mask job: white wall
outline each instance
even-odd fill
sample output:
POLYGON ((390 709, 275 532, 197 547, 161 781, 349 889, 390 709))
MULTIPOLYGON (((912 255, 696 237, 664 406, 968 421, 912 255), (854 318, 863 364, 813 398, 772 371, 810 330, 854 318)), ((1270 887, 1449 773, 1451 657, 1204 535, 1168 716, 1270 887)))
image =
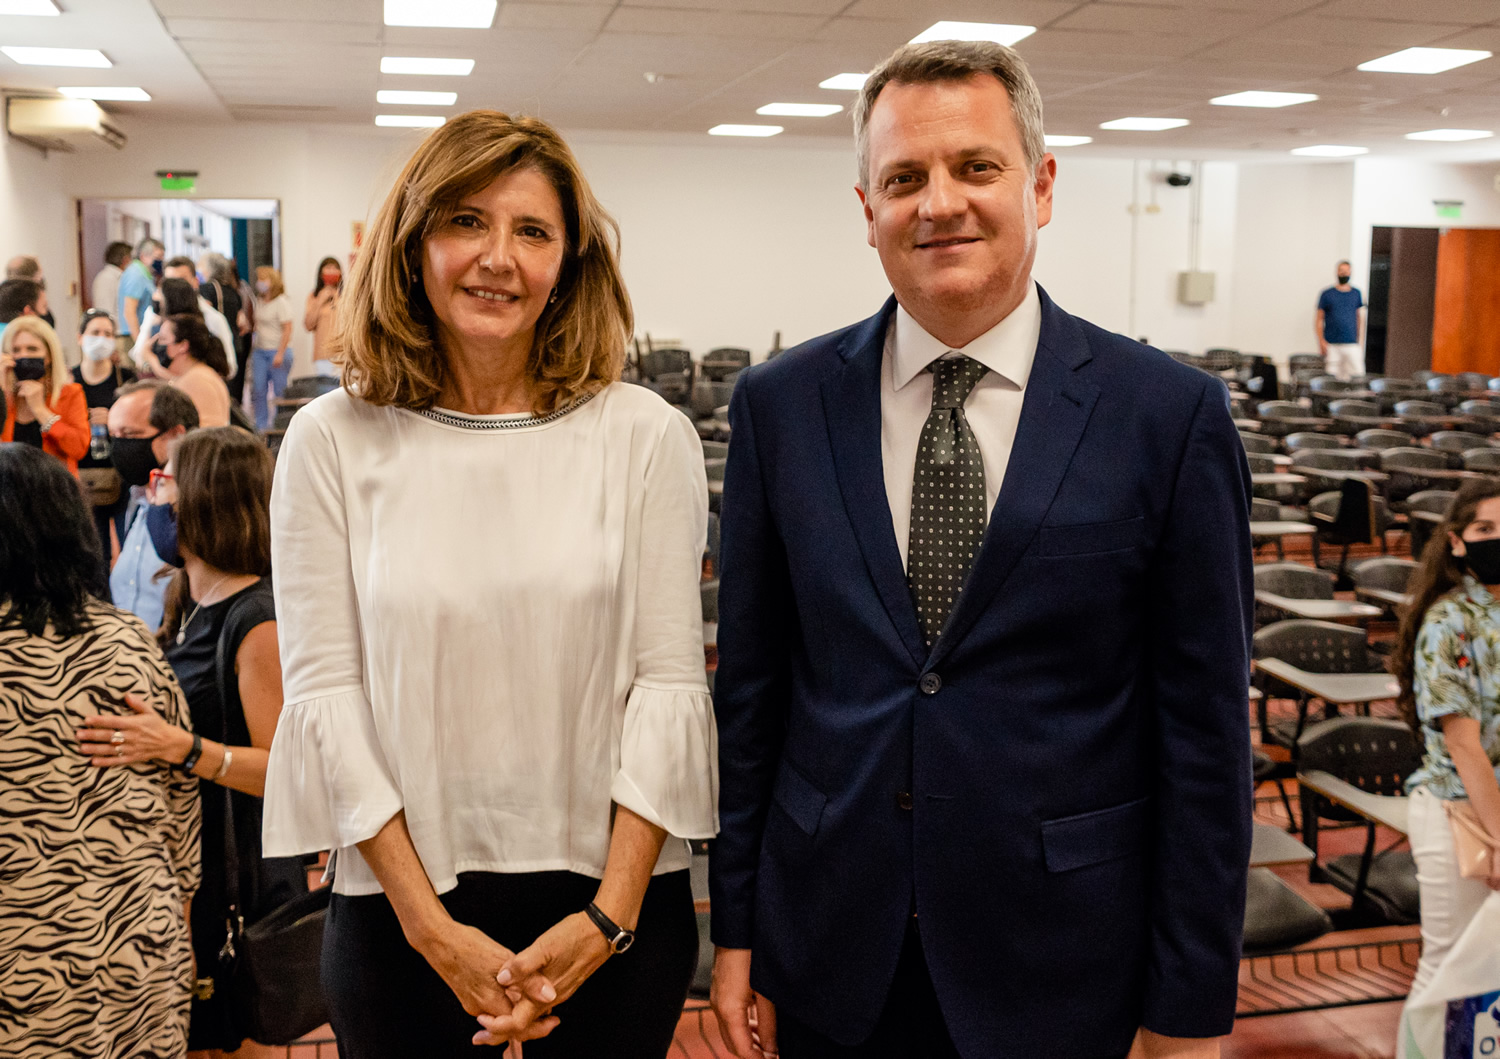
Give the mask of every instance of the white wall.
POLYGON ((77 225, 74 203, 59 183, 62 156, 55 153, 48 156, 0 134, 0 262, 18 254, 32 254, 41 260, 51 308, 65 347, 76 355, 77 295, 77 225))
MULTIPOLYGON (((1371 224, 1422 223, 1432 218, 1432 197, 1465 198, 1464 224, 1500 223, 1500 204, 1486 167, 1364 160, 1354 163, 1140 162, 1060 153, 1054 220, 1040 235, 1036 275, 1061 305, 1102 325, 1171 348, 1197 350, 1219 344, 1282 357, 1311 345, 1311 305, 1340 257, 1350 257, 1362 277, 1371 224), (1205 307, 1176 302, 1177 273, 1192 266, 1194 195, 1201 196, 1197 267, 1217 274, 1217 297, 1205 307), (1170 170, 1196 172, 1193 188, 1170 188, 1160 179, 1170 170)), ((740 345, 762 355, 779 329, 787 346, 875 312, 888 291, 853 191, 852 149, 840 143, 711 143, 689 136, 582 133, 570 136, 597 194, 622 224, 624 272, 635 304, 639 332, 681 340, 697 353, 717 345, 740 345)), ((420 134, 357 127, 236 124, 230 127, 132 126, 126 150, 42 159, 11 143, 0 158, 0 255, 27 249, 42 255, 52 287, 74 276, 72 198, 161 198, 153 173, 160 168, 196 169, 198 198, 278 198, 286 286, 297 303, 312 288, 317 261, 326 254, 349 258, 352 223, 370 218, 420 134)), ((310 367, 309 338, 297 329, 299 371, 310 367)))

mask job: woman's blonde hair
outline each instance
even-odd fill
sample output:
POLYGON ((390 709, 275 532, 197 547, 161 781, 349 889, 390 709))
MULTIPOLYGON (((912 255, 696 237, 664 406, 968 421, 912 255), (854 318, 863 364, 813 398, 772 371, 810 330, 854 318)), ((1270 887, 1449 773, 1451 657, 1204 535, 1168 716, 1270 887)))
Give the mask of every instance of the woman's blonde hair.
POLYGON ((267 293, 260 297, 266 302, 283 294, 285 289, 281 275, 275 268, 268 266, 258 266, 255 271, 255 276, 257 284, 262 281, 268 282, 269 286, 267 293))
POLYGON ((559 196, 566 223, 566 247, 554 297, 539 317, 527 366, 536 414, 547 414, 619 379, 626 342, 633 331, 633 313, 617 263, 618 226, 594 197, 570 149, 553 127, 538 119, 478 109, 459 116, 429 135, 413 155, 380 209, 346 283, 333 344, 333 359, 342 360, 345 385, 372 404, 418 409, 430 407, 444 385, 448 366, 436 342, 435 319, 420 278, 423 240, 456 212, 459 203, 510 171, 529 167, 547 179, 559 196))
POLYGON ((34 334, 48 350, 49 374, 44 380, 46 399, 49 404, 72 379, 65 363, 59 339, 54 329, 40 316, 24 315, 15 318, 6 326, 0 341, 0 351, 13 354, 16 337, 24 333, 34 334))

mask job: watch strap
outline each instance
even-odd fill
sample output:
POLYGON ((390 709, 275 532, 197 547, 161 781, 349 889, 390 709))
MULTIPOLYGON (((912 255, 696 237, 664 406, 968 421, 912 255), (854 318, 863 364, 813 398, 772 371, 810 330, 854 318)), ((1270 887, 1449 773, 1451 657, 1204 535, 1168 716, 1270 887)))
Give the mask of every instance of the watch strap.
POLYGON ((612 952, 616 954, 624 952, 634 942, 634 933, 626 930, 615 923, 591 901, 584 911, 604 936, 612 952))
POLYGON ((201 734, 194 732, 191 748, 184 760, 177 767, 182 771, 191 773, 201 757, 203 748, 203 742, 201 734))

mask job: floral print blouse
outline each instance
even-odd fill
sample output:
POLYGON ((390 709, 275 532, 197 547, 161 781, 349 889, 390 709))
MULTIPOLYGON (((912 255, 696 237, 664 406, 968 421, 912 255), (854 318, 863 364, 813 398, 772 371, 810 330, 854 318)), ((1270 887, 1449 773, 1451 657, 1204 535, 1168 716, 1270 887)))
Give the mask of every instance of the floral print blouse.
POLYGON ((1500 602, 1468 574, 1461 585, 1437 600, 1427 611, 1415 643, 1414 686, 1416 712, 1425 742, 1423 764, 1407 781, 1408 792, 1421 785, 1443 799, 1462 799, 1467 796, 1437 720, 1453 714, 1472 718, 1480 723, 1481 743, 1493 765, 1500 766, 1500 667, 1500 602))

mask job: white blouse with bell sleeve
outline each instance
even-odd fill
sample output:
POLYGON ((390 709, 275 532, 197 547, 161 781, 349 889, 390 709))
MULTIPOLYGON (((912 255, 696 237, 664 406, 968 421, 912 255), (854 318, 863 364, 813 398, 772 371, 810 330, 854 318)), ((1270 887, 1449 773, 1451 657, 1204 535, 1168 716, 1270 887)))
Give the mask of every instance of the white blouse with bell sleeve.
POLYGON ((444 893, 464 871, 521 872, 564 870, 601 878, 610 839, 612 802, 626 807, 670 833, 655 872, 688 867, 688 840, 717 833, 717 734, 705 677, 699 582, 707 519, 707 490, 700 443, 690 422, 651 391, 619 382, 551 417, 479 416, 374 407, 340 389, 305 406, 292 421, 280 450, 271 507, 274 577, 285 701, 270 754, 264 805, 264 855, 337 850, 336 892, 374 894, 381 888, 356 848, 403 808, 413 842, 434 887, 444 893))

